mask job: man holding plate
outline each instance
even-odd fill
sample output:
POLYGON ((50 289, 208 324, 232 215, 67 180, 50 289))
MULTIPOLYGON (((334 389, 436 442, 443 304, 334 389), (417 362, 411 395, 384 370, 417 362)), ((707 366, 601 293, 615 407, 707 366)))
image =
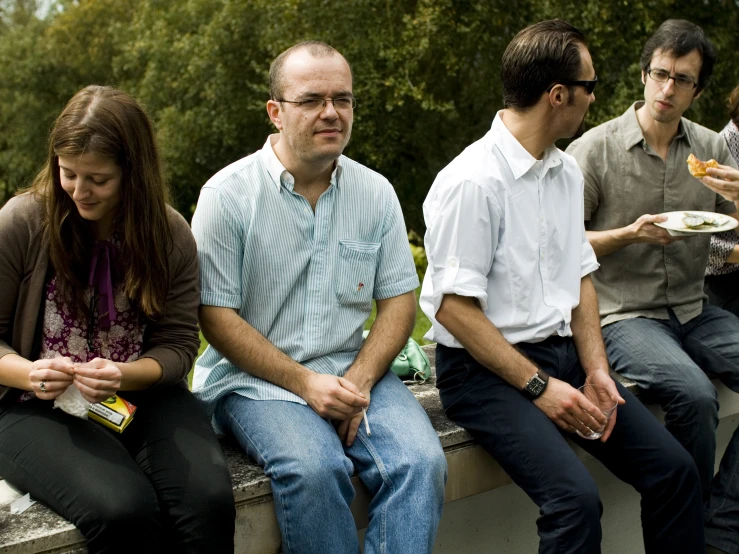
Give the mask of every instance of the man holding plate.
POLYGON ((718 376, 732 389, 739 392, 739 318, 721 309, 704 303, 703 282, 711 238, 709 233, 675 236, 656 224, 669 225, 665 212, 720 212, 715 217, 730 221, 726 215, 736 217, 739 194, 739 173, 723 139, 717 134, 681 117, 706 86, 715 62, 715 50, 700 28, 685 20, 667 20, 647 42, 641 55, 642 79, 645 86, 645 101, 633 104, 625 114, 594 129, 570 145, 567 151, 577 159, 585 178, 584 215, 588 237, 602 267, 592 275, 600 302, 601 326, 612 368, 634 381, 658 400, 666 413, 665 426, 690 452, 699 468, 704 503, 708 552, 739 554, 739 480, 732 479, 739 467, 739 432, 735 433, 722 461, 720 472, 714 479, 715 431, 718 421, 717 393, 708 376, 718 376), (717 159, 719 166, 707 170, 708 175, 699 180, 690 174, 686 161, 691 152, 701 160, 717 159))

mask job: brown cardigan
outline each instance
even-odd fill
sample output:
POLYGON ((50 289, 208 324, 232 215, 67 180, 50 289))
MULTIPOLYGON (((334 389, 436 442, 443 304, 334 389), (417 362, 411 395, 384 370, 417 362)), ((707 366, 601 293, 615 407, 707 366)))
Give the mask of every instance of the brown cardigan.
MULTIPOLYGON (((30 360, 37 360, 41 343, 41 315, 43 308, 42 300, 47 278, 49 258, 43 239, 42 225, 43 209, 40 201, 28 193, 10 199, 0 210, 0 358, 12 352, 30 360)), ((162 377, 154 386, 171 385, 181 382, 189 371, 199 348, 197 313, 199 302, 199 279, 196 244, 187 223, 179 213, 168 207, 169 220, 174 243, 169 256, 171 281, 164 314, 155 321, 147 321, 141 357, 155 358, 162 368, 162 377)), ((11 389, 0 385, 0 399, 11 389)))

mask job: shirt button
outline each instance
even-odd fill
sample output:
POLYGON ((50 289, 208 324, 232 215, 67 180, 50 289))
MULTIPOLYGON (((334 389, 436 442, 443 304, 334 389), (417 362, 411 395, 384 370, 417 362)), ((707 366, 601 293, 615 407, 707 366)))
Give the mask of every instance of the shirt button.
POLYGON ((456 258, 452 258, 447 261, 447 266, 451 268, 456 268, 458 264, 457 260, 456 258))

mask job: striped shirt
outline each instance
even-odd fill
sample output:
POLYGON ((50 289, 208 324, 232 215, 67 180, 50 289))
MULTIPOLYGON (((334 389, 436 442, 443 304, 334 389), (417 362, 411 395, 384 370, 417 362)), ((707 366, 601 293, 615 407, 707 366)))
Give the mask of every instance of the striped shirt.
MULTIPOLYGON (((241 316, 281 351, 313 371, 343 377, 361 348, 363 327, 372 310, 372 299, 385 299, 413 291, 419 284, 407 238, 402 212, 394 190, 386 178, 342 155, 337 161, 328 188, 319 199, 314 212, 306 199, 293 191, 294 181, 272 150, 273 134, 261 150, 226 167, 209 180, 202 189, 191 226, 198 245, 201 285, 201 304, 238 309, 241 316)), ((209 346, 196 363, 193 389, 212 414, 218 401, 232 391, 255 400, 284 400, 306 404, 302 398, 274 384, 249 374, 209 346)))

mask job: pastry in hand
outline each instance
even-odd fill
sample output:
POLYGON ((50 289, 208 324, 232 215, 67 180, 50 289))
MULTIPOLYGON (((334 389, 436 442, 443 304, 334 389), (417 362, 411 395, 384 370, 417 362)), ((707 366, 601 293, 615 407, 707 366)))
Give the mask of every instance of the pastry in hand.
POLYGON ((701 178, 707 175, 706 169, 710 167, 715 168, 719 165, 717 161, 713 159, 706 162, 699 160, 695 155, 691 153, 687 160, 688 168, 692 176, 697 178, 701 178))

